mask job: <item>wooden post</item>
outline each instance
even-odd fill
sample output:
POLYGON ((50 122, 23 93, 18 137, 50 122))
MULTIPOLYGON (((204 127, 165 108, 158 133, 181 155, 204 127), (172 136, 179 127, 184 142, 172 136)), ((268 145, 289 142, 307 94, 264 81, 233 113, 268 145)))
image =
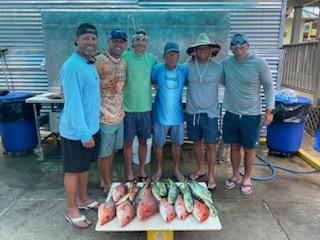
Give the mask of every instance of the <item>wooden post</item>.
POLYGON ((298 6, 294 8, 294 15, 292 28, 291 43, 299 43, 300 41, 301 30, 302 20, 302 12, 303 8, 302 6, 298 6))
MULTIPOLYGON (((318 42, 315 57, 315 63, 314 68, 315 66, 313 80, 314 88, 315 92, 313 98, 313 107, 320 108, 320 68, 319 70, 320 62, 320 14, 318 18, 317 29, 317 38, 318 42)), ((320 8, 320 2, 319 4, 319 10, 320 8)))

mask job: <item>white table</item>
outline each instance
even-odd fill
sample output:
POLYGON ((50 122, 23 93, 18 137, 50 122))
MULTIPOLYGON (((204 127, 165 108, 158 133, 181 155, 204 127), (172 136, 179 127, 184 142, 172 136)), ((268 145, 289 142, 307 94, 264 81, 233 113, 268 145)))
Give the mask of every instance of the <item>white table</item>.
MULTIPOLYGON (((97 221, 95 229, 97 231, 114 232, 141 231, 193 231, 213 231, 222 229, 218 216, 215 217, 209 216, 207 220, 203 223, 199 223, 191 213, 185 220, 180 220, 176 217, 172 222, 166 223, 161 217, 159 212, 150 217, 142 221, 141 221, 136 217, 124 227, 119 227, 117 216, 109 222, 101 226, 97 221)), ((113 183, 107 197, 107 201, 110 198, 114 187, 115 187, 120 183, 113 183)), ((202 182, 201 185, 206 186, 206 183, 202 182)), ((138 183, 139 186, 143 183, 138 183)))
POLYGON ((37 133, 38 146, 37 147, 39 151, 40 156, 40 160, 43 161, 44 159, 43 148, 42 148, 40 132, 39 119, 37 115, 37 104, 46 105, 50 105, 51 107, 51 112, 60 111, 60 109, 59 105, 63 104, 64 103, 63 99, 59 98, 60 99, 50 97, 56 96, 56 93, 42 93, 44 94, 37 95, 33 97, 29 98, 28 98, 24 101, 27 103, 33 104, 33 108, 35 121, 37 133))

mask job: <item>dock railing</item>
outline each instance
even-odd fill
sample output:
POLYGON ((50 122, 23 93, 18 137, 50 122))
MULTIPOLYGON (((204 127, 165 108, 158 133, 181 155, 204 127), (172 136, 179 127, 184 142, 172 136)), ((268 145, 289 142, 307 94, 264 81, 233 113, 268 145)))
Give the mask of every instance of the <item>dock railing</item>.
POLYGON ((313 107, 319 107, 320 105, 319 99, 320 95, 320 49, 318 40, 313 42, 301 43, 295 44, 283 45, 284 53, 284 58, 282 86, 288 88, 314 95, 313 96, 313 107))

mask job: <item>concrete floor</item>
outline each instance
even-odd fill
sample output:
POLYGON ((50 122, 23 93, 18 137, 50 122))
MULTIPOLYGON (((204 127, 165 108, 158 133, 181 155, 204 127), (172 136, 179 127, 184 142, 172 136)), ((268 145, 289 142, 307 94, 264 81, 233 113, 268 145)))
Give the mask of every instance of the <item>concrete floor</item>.
MULTIPOLYGON (((303 176, 291 174, 281 171, 277 171, 277 177, 271 181, 261 182, 254 182, 254 191, 252 195, 246 196, 241 195, 239 189, 227 190, 223 188, 223 182, 232 172, 229 160, 217 165, 216 176, 218 187, 214 197, 222 227, 222 231, 210 232, 175 232, 175 239, 201 240, 216 239, 232 240, 236 239, 257 240, 282 240, 286 239, 295 240, 318 240, 320 235, 320 174, 315 174, 303 176)), ((95 239, 146 239, 146 232, 122 233, 112 233, 96 232, 94 223, 89 229, 79 230, 73 227, 65 221, 66 203, 63 186, 63 178, 61 154, 61 149, 52 143, 44 144, 46 157, 44 162, 39 161, 38 155, 34 153, 27 155, 16 156, 0 154, 0 240, 18 240, 95 239)), ((259 146, 259 154, 276 164, 297 170, 306 171, 313 169, 299 158, 295 156, 286 158, 267 156, 266 146, 259 146)), ((192 145, 184 144, 183 149, 182 171, 187 175, 195 169, 195 162, 192 156, 192 145)), ((104 198, 101 192, 95 189, 99 182, 99 174, 96 163, 93 163, 89 187, 91 197, 102 202, 104 198)), ((113 178, 117 181, 125 179, 125 169, 121 152, 115 160, 113 171, 113 178)), ((171 163, 169 152, 170 148, 166 146, 164 166, 166 175, 170 175, 171 163)), ((267 168, 255 167, 254 176, 266 176, 270 173, 267 168)), ((97 215, 93 210, 86 213, 90 219, 97 220, 97 215)), ((149 176, 154 170, 154 164, 152 160, 147 169, 149 176)))

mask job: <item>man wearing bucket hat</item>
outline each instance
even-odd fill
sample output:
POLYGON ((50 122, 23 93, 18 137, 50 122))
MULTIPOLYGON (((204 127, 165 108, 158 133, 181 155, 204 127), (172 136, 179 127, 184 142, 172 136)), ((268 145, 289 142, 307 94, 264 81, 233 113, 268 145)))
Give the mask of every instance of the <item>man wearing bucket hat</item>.
POLYGON ((186 82, 186 66, 181 64, 177 64, 179 59, 179 47, 177 43, 173 42, 166 42, 164 49, 163 56, 165 60, 165 64, 158 64, 153 67, 151 77, 151 82, 156 85, 157 91, 153 108, 153 120, 154 142, 154 150, 157 167, 157 172, 153 177, 154 180, 159 179, 162 174, 162 168, 163 146, 166 141, 166 136, 170 130, 170 134, 172 143, 171 147, 172 151, 172 157, 174 164, 174 175, 180 183, 185 180, 179 169, 180 147, 183 143, 184 139, 184 123, 182 99, 183 88, 186 82))
POLYGON ((100 54, 96 57, 97 61, 96 63, 97 69, 100 79, 101 103, 100 110, 100 126, 101 140, 98 165, 99 165, 102 178, 99 187, 106 194, 110 188, 112 183, 110 173, 115 152, 123 147, 123 123, 124 113, 122 105, 123 101, 123 93, 126 77, 126 66, 124 60, 120 58, 126 46, 127 38, 126 33, 120 30, 113 30, 111 33, 108 43, 108 49, 105 53, 100 54))
POLYGON ((207 185, 209 190, 216 190, 216 184, 214 175, 216 158, 216 146, 218 135, 218 121, 217 121, 219 114, 218 91, 218 86, 223 77, 223 69, 221 64, 211 58, 219 52, 220 48, 218 44, 211 42, 207 34, 205 33, 201 33, 196 40, 196 42, 187 49, 187 53, 192 56, 192 60, 187 63, 188 81, 187 95, 186 118, 188 134, 189 140, 193 141, 194 152, 197 163, 197 170, 189 176, 190 178, 196 180, 205 175, 206 171, 204 161, 204 148, 202 140, 205 142, 205 150, 208 163, 208 174, 207 185))
POLYGON ((87 188, 90 162, 95 161, 98 157, 100 135, 99 130, 100 100, 100 96, 99 77, 95 66, 92 60, 97 48, 97 42, 98 34, 96 29, 92 24, 84 23, 77 28, 75 44, 77 47, 77 51, 71 55, 63 65, 60 74, 64 97, 64 106, 60 120, 60 133, 62 137, 63 159, 64 159, 63 168, 65 173, 64 178, 64 186, 68 203, 68 209, 65 218, 74 226, 78 228, 86 228, 90 226, 92 222, 87 219, 88 218, 78 210, 97 209, 98 202, 91 200, 87 193, 87 188))
POLYGON ((225 181, 224 188, 231 189, 241 182, 240 190, 242 194, 252 194, 252 188, 251 177, 256 156, 255 151, 255 147, 258 141, 261 124, 261 100, 260 93, 261 85, 263 86, 266 100, 266 111, 264 117, 264 124, 269 125, 273 119, 274 99, 274 92, 271 73, 267 63, 261 58, 248 52, 249 44, 246 34, 242 33, 236 33, 231 37, 230 49, 234 55, 226 58, 222 63, 224 70, 224 81, 225 89, 223 105, 226 111, 223 121, 223 139, 225 143, 231 144, 231 158, 233 170, 233 175, 225 181), (239 171, 241 159, 241 146, 244 151, 244 160, 245 172, 242 181, 241 180, 239 171))
POLYGON ((133 152, 132 146, 135 135, 137 135, 139 143, 139 148, 138 152, 139 158, 139 175, 138 177, 140 181, 145 181, 147 177, 145 171, 145 161, 147 150, 147 144, 146 140, 151 137, 151 123, 152 95, 150 78, 152 67, 159 62, 156 57, 150 53, 145 51, 148 41, 148 34, 143 30, 136 30, 132 38, 132 43, 133 51, 125 51, 122 56, 126 62, 127 70, 127 76, 124 94, 124 108, 125 112, 124 125, 124 154, 127 170, 127 177, 129 181, 134 180, 134 176, 132 168, 133 152))

